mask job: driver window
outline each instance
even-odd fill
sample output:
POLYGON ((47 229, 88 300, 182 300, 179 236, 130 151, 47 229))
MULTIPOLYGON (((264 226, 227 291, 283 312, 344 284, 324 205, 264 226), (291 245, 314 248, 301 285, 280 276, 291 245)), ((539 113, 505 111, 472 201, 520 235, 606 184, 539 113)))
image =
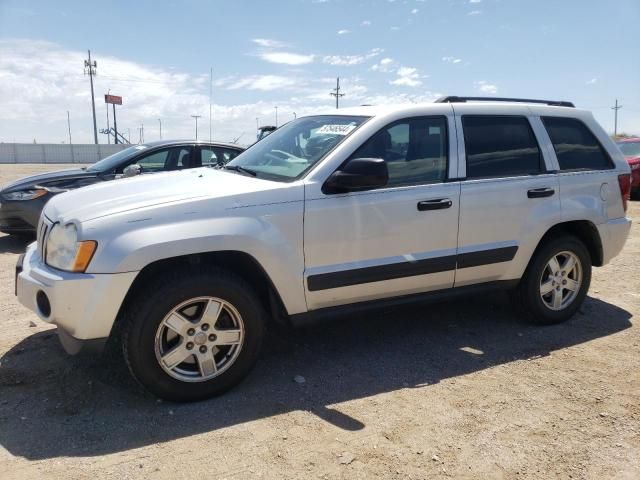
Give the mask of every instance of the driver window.
POLYGON ((424 184, 441 182, 446 178, 447 160, 447 140, 446 117, 418 117, 394 122, 376 133, 355 152, 351 158, 381 158, 386 161, 389 172, 389 186, 398 186, 424 184))

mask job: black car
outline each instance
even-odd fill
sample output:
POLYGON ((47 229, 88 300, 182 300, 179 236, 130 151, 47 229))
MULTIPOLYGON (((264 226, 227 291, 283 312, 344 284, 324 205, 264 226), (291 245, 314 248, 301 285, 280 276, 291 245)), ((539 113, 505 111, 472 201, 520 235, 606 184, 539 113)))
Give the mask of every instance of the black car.
POLYGON ((0 232, 12 234, 23 234, 30 235, 34 233, 42 210, 47 201, 56 194, 99 182, 111 180, 140 173, 150 173, 224 164, 231 160, 245 149, 234 144, 185 141, 156 141, 132 146, 99 161, 87 167, 58 171, 27 177, 6 185, 0 192, 0 232))

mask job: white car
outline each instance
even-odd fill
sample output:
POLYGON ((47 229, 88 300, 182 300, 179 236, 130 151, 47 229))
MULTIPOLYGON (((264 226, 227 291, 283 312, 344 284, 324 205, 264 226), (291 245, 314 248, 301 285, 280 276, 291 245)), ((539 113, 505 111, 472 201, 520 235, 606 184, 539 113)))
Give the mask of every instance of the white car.
POLYGON ((271 321, 295 325, 332 316, 336 313, 493 288, 509 288, 522 315, 542 325, 564 321, 577 312, 589 289, 592 266, 603 266, 621 251, 631 226, 625 215, 631 170, 621 153, 590 114, 566 102, 448 97, 432 104, 391 107, 369 106, 298 118, 269 135, 221 169, 200 168, 99 184, 57 196, 48 203, 40 219, 37 242, 29 246, 17 267, 17 294, 21 302, 57 328, 61 341, 69 353, 104 344, 109 335, 118 335, 131 372, 149 391, 168 400, 191 401, 222 393, 244 378, 256 361, 266 328, 271 321))

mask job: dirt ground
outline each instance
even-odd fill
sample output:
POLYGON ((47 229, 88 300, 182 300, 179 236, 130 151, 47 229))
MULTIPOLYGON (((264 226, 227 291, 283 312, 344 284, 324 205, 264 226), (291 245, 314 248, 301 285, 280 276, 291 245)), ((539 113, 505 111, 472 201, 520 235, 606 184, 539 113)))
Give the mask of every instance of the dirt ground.
MULTIPOLYGON (((119 364, 66 356, 52 329, 19 304, 14 296, 14 264, 26 245, 13 237, 0 236, 0 474, 1 480, 50 478, 73 479, 113 478, 178 479, 186 478, 383 479, 467 478, 528 479, 538 478, 639 479, 640 470, 640 202, 634 202, 628 214, 636 221, 623 253, 606 267, 595 269, 590 294, 578 315, 566 324, 543 328, 524 324, 511 313, 505 293, 414 308, 392 309, 371 316, 347 319, 297 334, 290 339, 270 338, 257 368, 243 384, 223 397, 195 404, 181 405, 158 401, 138 391, 119 364), (304 384, 293 381, 296 375, 304 376, 304 384)), ((0 183, 54 166, 0 166, 0 183)))

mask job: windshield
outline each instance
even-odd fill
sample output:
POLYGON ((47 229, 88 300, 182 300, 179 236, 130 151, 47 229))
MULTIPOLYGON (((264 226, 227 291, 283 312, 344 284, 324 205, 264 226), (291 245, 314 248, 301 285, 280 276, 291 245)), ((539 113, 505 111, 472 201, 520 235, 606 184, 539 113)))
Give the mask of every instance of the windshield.
POLYGON ((290 181, 300 177, 342 141, 358 127, 366 121, 368 117, 356 116, 327 115, 300 118, 281 127, 270 134, 228 163, 226 167, 241 167, 255 172, 256 177, 279 181, 290 181))
POLYGON ((617 144, 622 152, 626 156, 640 156, 640 141, 635 142, 621 142, 617 144))
POLYGON ((107 157, 87 167, 87 171, 103 172, 107 172, 112 170, 118 166, 128 158, 142 150, 148 148, 146 145, 137 145, 125 149, 107 157))

